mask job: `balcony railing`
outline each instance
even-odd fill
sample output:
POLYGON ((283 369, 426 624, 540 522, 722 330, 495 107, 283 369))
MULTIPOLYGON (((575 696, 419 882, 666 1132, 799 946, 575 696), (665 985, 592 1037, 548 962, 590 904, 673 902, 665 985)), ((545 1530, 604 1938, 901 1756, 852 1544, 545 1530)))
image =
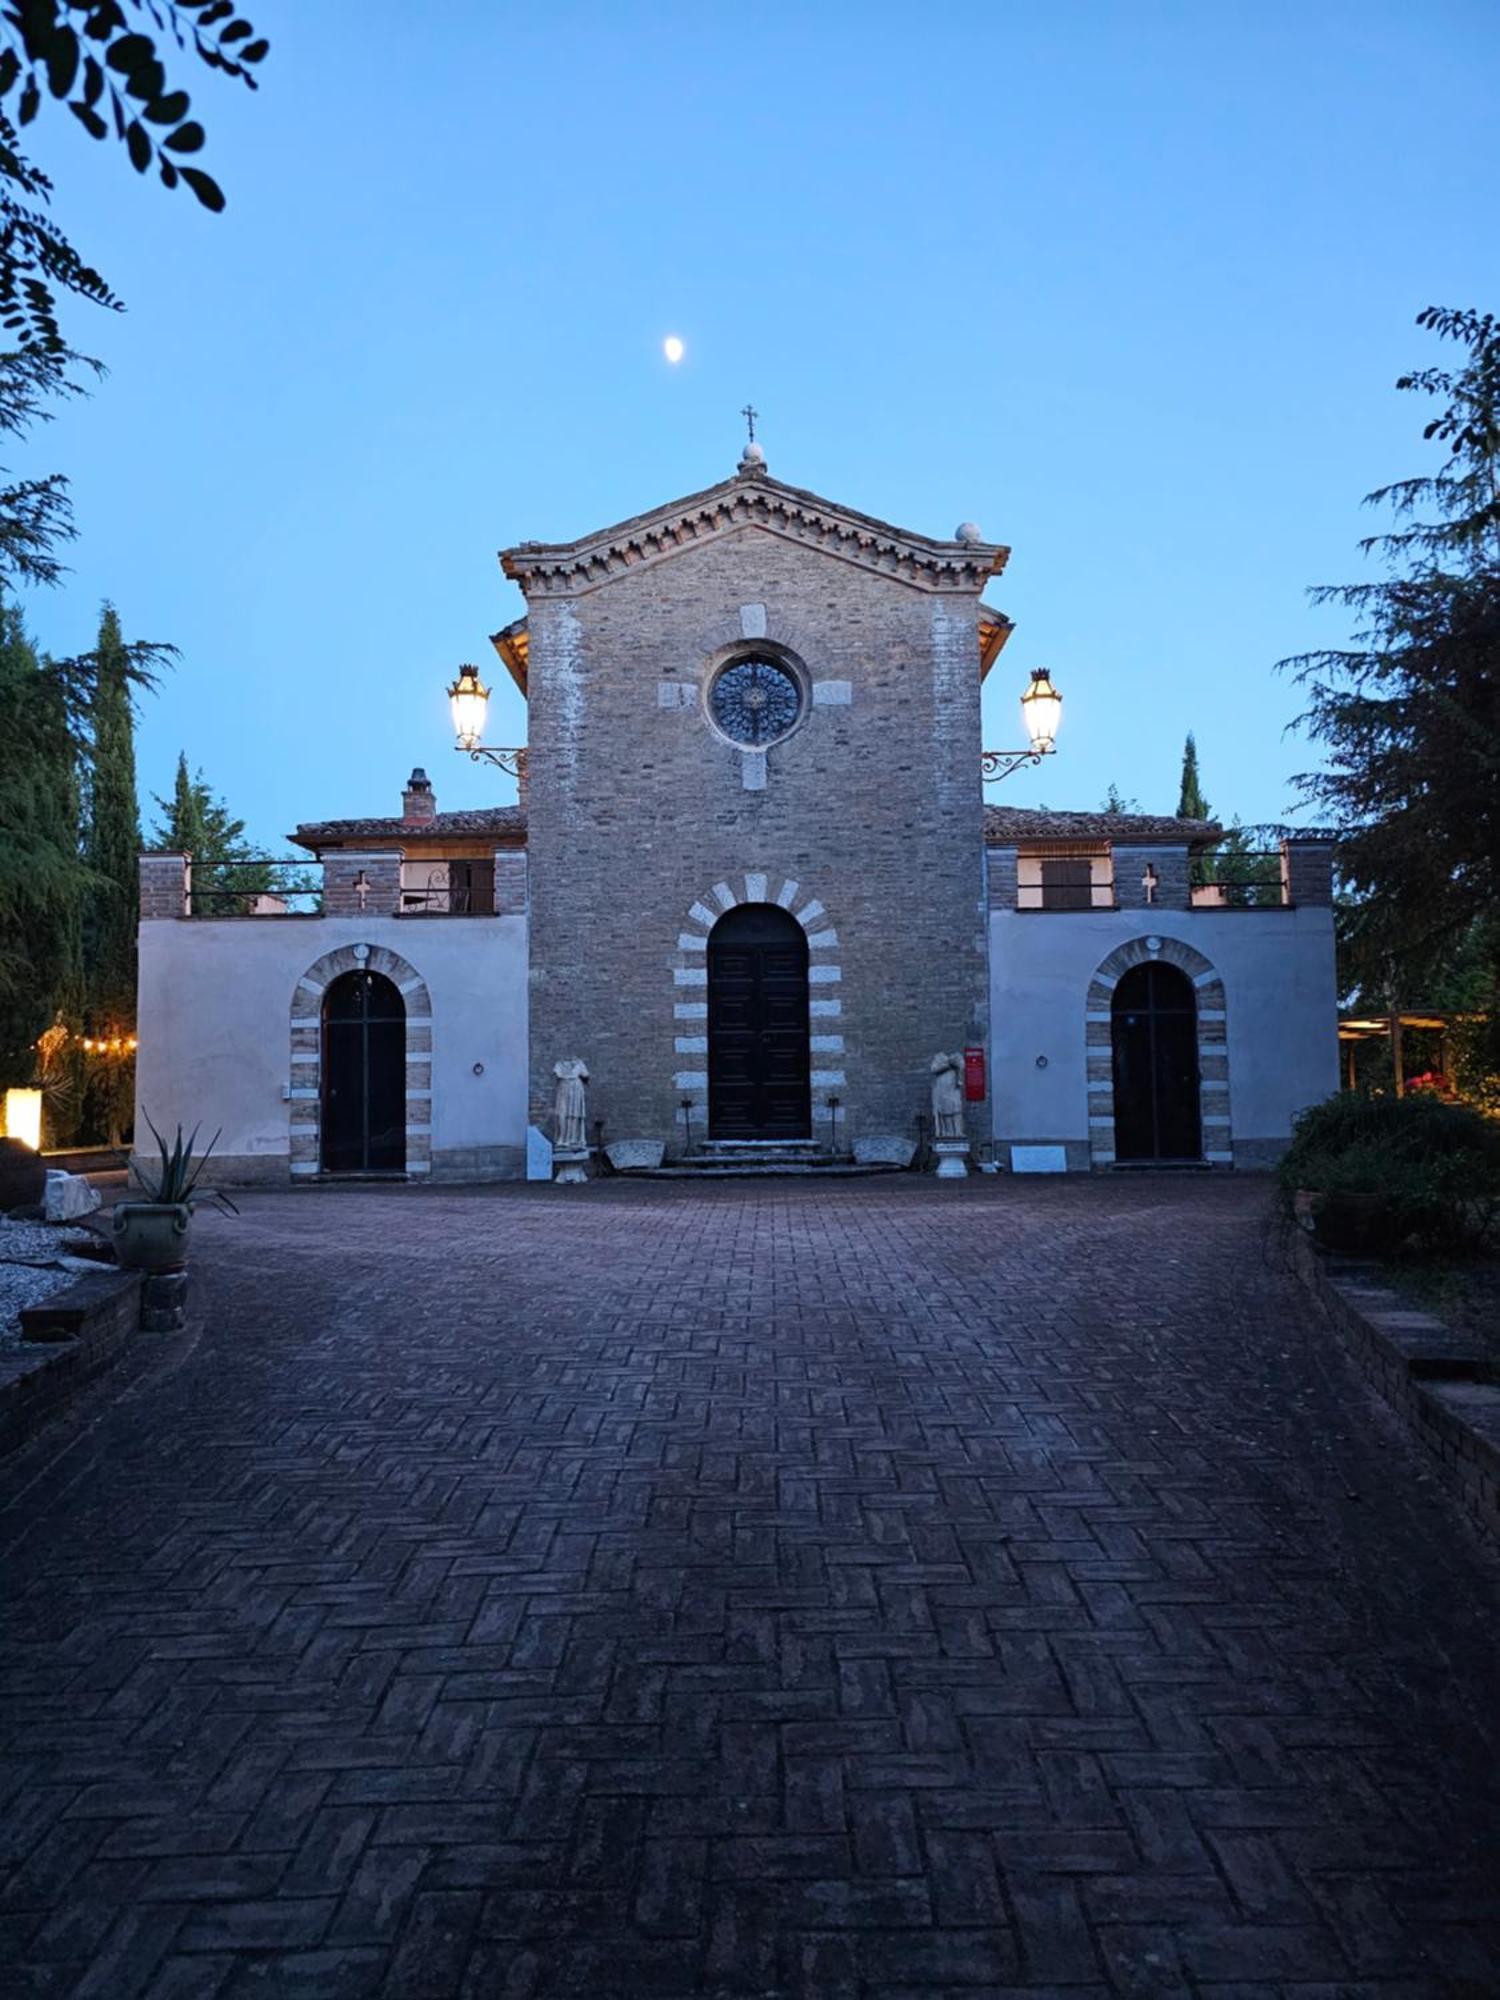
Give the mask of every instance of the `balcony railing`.
POLYGON ((322 870, 305 859, 257 857, 219 866, 193 865, 187 914, 194 917, 218 919, 255 916, 322 915, 323 905, 322 870))
POLYGON ((1281 908, 1289 901, 1281 852, 1249 852, 1223 851, 1196 857, 1190 867, 1190 892, 1193 909, 1235 908, 1281 908))

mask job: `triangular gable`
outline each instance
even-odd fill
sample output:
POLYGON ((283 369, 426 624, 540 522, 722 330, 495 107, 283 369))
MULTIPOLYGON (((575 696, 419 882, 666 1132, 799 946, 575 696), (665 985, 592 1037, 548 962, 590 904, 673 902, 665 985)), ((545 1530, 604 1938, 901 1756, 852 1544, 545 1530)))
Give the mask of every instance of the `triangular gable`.
POLYGON ((897 527, 771 478, 762 463, 746 458, 733 478, 572 542, 556 544, 528 542, 500 553, 502 568, 531 597, 584 595, 628 570, 668 559, 688 548, 749 528, 768 532, 925 591, 975 593, 1006 565, 1009 548, 972 539, 937 541, 897 527))

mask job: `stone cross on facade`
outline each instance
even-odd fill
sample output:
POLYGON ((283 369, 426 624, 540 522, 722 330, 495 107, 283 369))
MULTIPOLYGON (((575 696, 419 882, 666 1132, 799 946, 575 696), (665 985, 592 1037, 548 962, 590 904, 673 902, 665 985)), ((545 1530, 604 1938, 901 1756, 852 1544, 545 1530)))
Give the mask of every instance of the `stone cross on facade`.
POLYGON ((1159 883, 1157 872, 1152 864, 1148 862, 1142 877, 1141 882, 1145 903, 1149 906, 1154 904, 1159 883))
POLYGON ((353 884, 353 891, 359 911, 362 915, 366 910, 371 887, 365 872, 361 870, 357 875, 353 884))

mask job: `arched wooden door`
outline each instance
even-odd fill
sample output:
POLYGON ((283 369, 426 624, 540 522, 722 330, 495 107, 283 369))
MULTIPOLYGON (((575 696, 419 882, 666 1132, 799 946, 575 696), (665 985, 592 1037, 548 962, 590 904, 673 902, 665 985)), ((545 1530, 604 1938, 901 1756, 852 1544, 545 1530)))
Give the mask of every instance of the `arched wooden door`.
POLYGON ((708 944, 709 1133, 712 1139, 777 1140, 810 1138, 811 1111, 807 941, 802 926, 783 907, 767 904, 743 904, 725 914, 711 932, 708 944))
POLYGON ((322 1011, 321 1107, 321 1168, 326 1172, 400 1172, 405 1170, 405 1005, 393 981, 373 971, 353 971, 334 979, 325 993, 322 1011))
POLYGON ((1121 976, 1111 1003, 1116 1160, 1197 1161, 1202 1155, 1196 996, 1190 979, 1174 965, 1153 962, 1135 966, 1121 976))

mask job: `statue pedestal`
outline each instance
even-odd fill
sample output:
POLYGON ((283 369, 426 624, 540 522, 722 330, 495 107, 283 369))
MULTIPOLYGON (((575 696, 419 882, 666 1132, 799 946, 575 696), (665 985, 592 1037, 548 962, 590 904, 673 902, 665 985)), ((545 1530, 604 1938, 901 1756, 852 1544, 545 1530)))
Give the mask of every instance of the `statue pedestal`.
POLYGON ((968 1174, 967 1157, 970 1151, 970 1141, 964 1139, 939 1139, 934 1142, 934 1151, 937 1157, 936 1178, 965 1178, 968 1174))
POLYGON ((588 1179, 589 1149, 566 1149, 554 1148, 555 1184, 562 1185, 584 1184, 588 1179))

